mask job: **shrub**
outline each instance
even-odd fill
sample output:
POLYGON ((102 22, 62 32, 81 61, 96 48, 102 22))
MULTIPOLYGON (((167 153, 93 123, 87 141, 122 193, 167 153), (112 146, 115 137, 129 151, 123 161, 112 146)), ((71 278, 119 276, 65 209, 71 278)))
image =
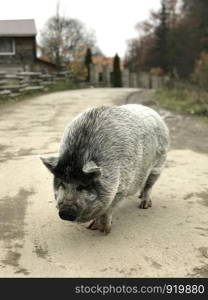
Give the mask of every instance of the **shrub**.
POLYGON ((206 91, 208 91, 208 53, 203 52, 202 54, 201 52, 200 58, 197 60, 194 71, 192 75, 192 80, 196 83, 198 87, 206 91))

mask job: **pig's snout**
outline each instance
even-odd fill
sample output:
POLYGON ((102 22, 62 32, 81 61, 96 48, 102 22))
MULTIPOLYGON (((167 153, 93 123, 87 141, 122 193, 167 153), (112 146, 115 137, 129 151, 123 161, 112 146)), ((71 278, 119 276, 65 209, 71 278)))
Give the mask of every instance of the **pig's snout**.
POLYGON ((75 206, 71 207, 62 206, 64 207, 60 208, 59 213, 60 218, 64 220, 73 221, 77 218, 77 208, 75 206))

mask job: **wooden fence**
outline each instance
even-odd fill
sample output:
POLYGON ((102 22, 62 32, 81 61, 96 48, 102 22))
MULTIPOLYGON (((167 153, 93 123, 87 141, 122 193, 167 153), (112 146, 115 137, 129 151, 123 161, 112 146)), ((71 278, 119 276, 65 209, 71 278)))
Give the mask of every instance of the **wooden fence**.
POLYGON ((42 91, 47 90, 47 86, 55 85, 58 81, 71 80, 72 76, 70 72, 55 72, 51 73, 29 72, 19 72, 16 74, 9 74, 5 72, 1 71, 0 72, 0 96, 1 98, 8 97, 16 97, 22 94, 24 94, 31 91, 42 91))

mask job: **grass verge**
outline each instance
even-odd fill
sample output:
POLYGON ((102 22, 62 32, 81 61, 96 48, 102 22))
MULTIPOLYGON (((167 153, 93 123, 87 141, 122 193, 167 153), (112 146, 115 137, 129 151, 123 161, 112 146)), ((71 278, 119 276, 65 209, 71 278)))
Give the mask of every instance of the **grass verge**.
POLYGON ((181 113, 189 114, 202 117, 206 119, 208 119, 208 93, 199 91, 184 89, 185 90, 179 89, 174 89, 162 88, 155 91, 154 97, 157 101, 159 106, 174 111, 181 113))

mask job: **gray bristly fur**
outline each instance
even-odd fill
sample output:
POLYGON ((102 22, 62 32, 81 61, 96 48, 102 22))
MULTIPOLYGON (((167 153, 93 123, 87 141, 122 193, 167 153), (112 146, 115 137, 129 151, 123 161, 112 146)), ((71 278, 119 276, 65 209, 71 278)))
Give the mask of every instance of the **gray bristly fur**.
MULTIPOLYGON (((120 106, 103 106, 90 109, 77 116, 66 128, 60 144, 59 155, 56 157, 42 158, 45 165, 54 175, 54 190, 58 208, 62 205, 68 206, 75 205, 78 211, 76 221, 83 222, 94 220, 90 227, 92 229, 100 229, 100 231, 109 232, 111 227, 112 209, 117 203, 129 195, 133 195, 140 192, 149 196, 148 188, 145 184, 150 176, 155 175, 159 177, 165 161, 169 143, 169 133, 165 124, 159 115, 153 110, 142 105, 131 104, 120 106)), ((143 202, 148 201, 151 199, 143 199, 143 202)), ((149 205, 145 205, 141 208, 147 208, 149 205)))

